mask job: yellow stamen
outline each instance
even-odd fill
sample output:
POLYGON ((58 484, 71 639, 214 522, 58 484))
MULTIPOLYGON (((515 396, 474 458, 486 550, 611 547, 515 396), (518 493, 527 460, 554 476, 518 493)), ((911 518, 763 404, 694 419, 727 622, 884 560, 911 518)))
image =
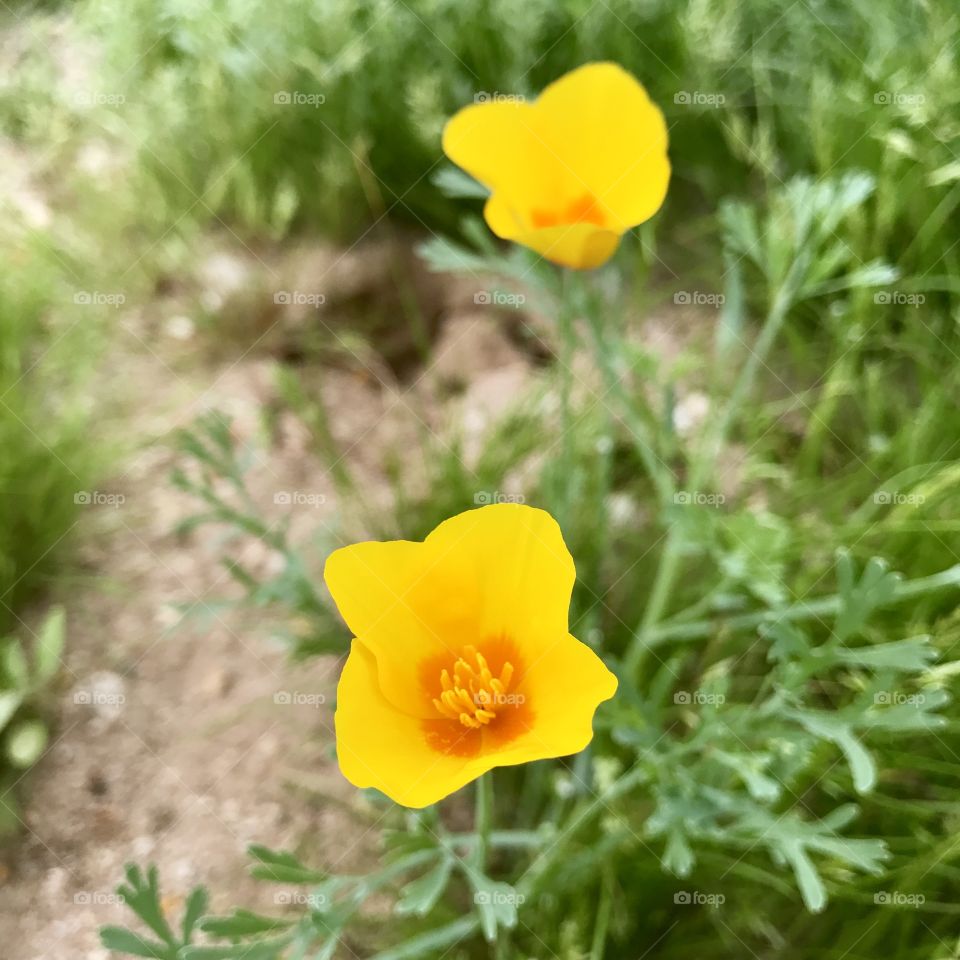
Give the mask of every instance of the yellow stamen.
POLYGON ((503 663, 499 678, 493 674, 485 657, 472 646, 466 646, 454 665, 451 678, 450 671, 443 669, 440 676, 440 697, 433 699, 433 703, 439 713, 447 719, 456 720, 470 729, 478 729, 496 719, 496 708, 503 705, 514 674, 513 666, 509 662, 503 663))

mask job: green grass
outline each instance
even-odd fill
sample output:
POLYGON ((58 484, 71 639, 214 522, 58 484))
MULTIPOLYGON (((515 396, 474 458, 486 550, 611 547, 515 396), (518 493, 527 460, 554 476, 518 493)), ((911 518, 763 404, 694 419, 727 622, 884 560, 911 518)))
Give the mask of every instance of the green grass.
POLYGON ((267 9, 237 0, 222 0, 200 8, 175 0, 87 0, 74 8, 78 21, 105 44, 105 67, 96 74, 91 92, 124 100, 99 112, 104 130, 137 152, 145 196, 176 217, 201 198, 194 214, 205 220, 215 214, 256 234, 302 228, 351 237, 384 211, 433 229, 455 227, 456 212, 433 188, 430 175, 440 167, 439 133, 446 116, 482 91, 532 94, 577 63, 610 57, 640 76, 669 117, 675 177, 665 221, 684 243, 691 217, 713 212, 719 199, 783 181, 793 172, 830 173, 860 166, 879 177, 878 201, 858 245, 865 258, 891 253, 924 287, 952 289, 960 251, 939 244, 960 198, 955 111, 960 98, 955 47, 943 41, 957 30, 957 11, 946 0, 908 7, 862 0, 842 5, 815 0, 787 7, 770 0, 584 3, 535 1, 529 4, 432 2, 312 5, 286 0, 267 9), (324 98, 319 105, 273 102, 281 92, 324 98))
POLYGON ((45 626, 35 626, 37 608, 68 594, 64 582, 76 573, 77 534, 111 461, 106 433, 99 428, 100 398, 90 391, 103 340, 101 309, 85 301, 94 299, 99 288, 83 282, 66 246, 46 231, 28 229, 13 216, 0 231, 0 252, 9 268, 0 275, 0 465, 0 807, 0 838, 22 829, 22 818, 16 796, 22 791, 23 771, 37 760, 46 747, 48 723, 44 691, 59 672, 64 629, 62 616, 50 615, 45 626))
POLYGON ((96 324, 91 308, 73 303, 77 289, 64 277, 55 252, 42 238, 20 246, 21 264, 29 258, 29 267, 7 271, 0 280, 0 445, 5 452, 0 465, 0 631, 19 629, 25 607, 49 588, 68 547, 74 545, 73 530, 84 508, 82 493, 93 491, 105 465, 105 453, 95 440, 95 399, 88 394, 95 339, 87 325, 96 324))

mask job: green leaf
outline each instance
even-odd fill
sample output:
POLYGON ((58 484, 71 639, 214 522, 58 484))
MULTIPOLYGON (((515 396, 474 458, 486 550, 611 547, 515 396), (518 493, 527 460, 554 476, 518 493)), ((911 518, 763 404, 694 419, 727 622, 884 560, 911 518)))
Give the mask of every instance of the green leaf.
POLYGON ((189 944, 191 940, 193 931, 200 919, 206 911, 208 904, 208 895, 206 889, 201 886, 197 886, 191 891, 186 903, 182 920, 182 939, 185 944, 189 944))
POLYGON ((17 691, 4 691, 0 693, 0 730, 4 729, 23 702, 23 696, 21 692, 17 691))
POLYGON ((826 904, 827 898, 825 887, 813 863, 805 852, 800 842, 792 841, 783 846, 782 851, 783 855, 793 868, 794 872, 801 895, 808 910, 815 913, 822 911, 826 904))
POLYGON ((837 731, 834 741, 845 755, 853 777, 854 786, 858 793, 864 794, 872 790, 876 783, 877 773, 875 763, 872 756, 848 728, 837 731))
POLYGON ((168 945, 149 940, 127 929, 108 925, 100 930, 100 939, 105 948, 112 951, 137 957, 151 958, 151 960, 177 960, 177 949, 168 945))
POLYGON ((735 254, 748 257, 762 267, 764 254, 754 210, 750 205, 737 201, 723 201, 719 210, 719 217, 724 233, 724 246, 735 254))
POLYGON ((751 797, 762 802, 772 802, 779 798, 781 791, 781 784, 764 773, 762 767, 770 762, 770 756, 756 753, 748 756, 732 754, 718 749, 715 753, 716 758, 736 774, 746 785, 751 797))
POLYGON ((854 735, 850 723, 840 719, 837 715, 824 712, 795 711, 791 714, 810 732, 819 737, 835 744, 843 752, 851 771, 855 789, 862 794, 869 792, 875 786, 877 773, 875 764, 871 755, 854 735))
POLYGON ((251 868, 251 875, 258 879, 278 883, 304 885, 319 884, 328 878, 326 873, 307 868, 291 853, 283 851, 273 851, 258 844, 248 847, 248 853, 261 864, 251 868))
POLYGON ((180 951, 178 960, 277 960, 288 947, 290 936, 251 943, 245 942, 229 945, 207 946, 186 946, 180 951))
POLYGON ((490 266, 486 258, 448 240, 436 237, 421 244, 417 249, 431 271, 437 272, 466 273, 474 274, 489 272, 490 266))
POLYGON ((435 867, 403 887, 400 894, 400 898, 395 907, 395 911, 400 915, 413 914, 424 916, 430 912, 445 890, 451 874, 453 863, 449 857, 444 857, 435 867))
POLYGON ((773 641, 768 651, 768 659, 779 662, 784 662, 800 659, 810 651, 810 642, 808 637, 800 627, 785 621, 774 623, 760 627, 761 636, 769 636, 773 641))
POLYGON ((880 260, 875 260, 851 270, 845 272, 840 276, 833 280, 812 284, 804 290, 804 296, 813 296, 853 289, 883 286, 894 283, 899 277, 899 270, 880 260))
POLYGON ((841 607, 836 619, 834 629, 834 637, 841 642, 860 632, 874 610, 890 602, 893 598, 901 578, 898 574, 891 572, 884 560, 874 557, 868 561, 860 578, 856 580, 854 563, 848 551, 841 551, 838 557, 837 573, 841 607))
POLYGON ((467 871, 474 889, 474 904, 479 918, 481 929, 487 942, 492 942, 496 939, 498 927, 511 929, 516 925, 518 905, 523 902, 523 896, 517 893, 512 886, 504 882, 496 882, 473 870, 467 871))
POLYGON ((438 956, 446 956, 450 949, 475 933, 478 921, 474 915, 468 915, 443 926, 413 937, 404 943, 374 955, 370 960, 422 960, 427 957, 438 956))
POLYGON ((218 938, 241 938, 259 935, 285 929, 292 925, 292 921, 264 916, 245 910, 236 910, 233 914, 223 917, 207 917, 202 920, 199 925, 204 932, 218 938))
POLYGON ((21 769, 26 769, 32 766, 42 754, 48 742, 48 733, 44 724, 38 720, 29 720, 20 723, 9 731, 6 738, 6 755, 10 763, 15 767, 21 769))
POLYGON ((46 619, 40 631, 34 652, 35 668, 37 681, 43 683, 53 678, 60 669, 65 639, 65 613, 62 607, 55 607, 46 619))
POLYGON ((835 659, 846 664, 864 667, 875 670, 890 669, 905 672, 918 672, 923 670, 938 657, 937 650, 931 645, 929 636, 919 636, 903 640, 854 648, 846 647, 838 647, 832 652, 835 659))
POLYGON ((725 298, 715 335, 715 350, 718 361, 722 362, 743 345, 742 333, 744 325, 745 313, 742 272, 740 257, 735 257, 729 249, 724 251, 725 271, 727 278, 725 289, 725 298))
POLYGON ((451 198, 484 199, 489 196, 490 190, 460 169, 446 164, 431 177, 432 184, 444 195, 451 198))
POLYGON ((2 662, 3 672, 12 684, 13 688, 17 690, 25 691, 30 687, 29 667, 21 646, 17 639, 9 638, 5 643, 2 653, 2 662))
POLYGON ((885 701, 892 704, 869 710, 858 718, 858 725, 863 729, 887 730, 897 734, 928 730, 943 726, 948 721, 943 717, 934 713, 950 702, 950 696, 945 690, 929 689, 918 693, 904 695, 900 701, 889 691, 883 691, 875 697, 875 701, 881 703, 885 701))
POLYGON ((670 831, 662 860, 662 867, 680 878, 688 877, 695 863, 695 856, 683 832, 677 828, 670 831))
POLYGON ((169 945, 176 946, 177 941, 166 920, 160 901, 160 894, 156 867, 152 865, 147 869, 146 876, 136 865, 128 864, 126 871, 127 884, 119 886, 117 891, 131 910, 156 934, 169 945))

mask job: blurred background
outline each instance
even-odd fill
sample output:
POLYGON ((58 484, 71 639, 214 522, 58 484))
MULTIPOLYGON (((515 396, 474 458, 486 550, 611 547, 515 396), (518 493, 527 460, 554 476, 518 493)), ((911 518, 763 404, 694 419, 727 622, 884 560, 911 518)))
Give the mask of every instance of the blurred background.
MULTIPOLYGON (((610 58, 634 72, 667 116, 673 177, 665 208, 630 237, 597 282, 625 336, 619 357, 649 404, 648 425, 669 462, 711 417, 713 387, 703 372, 724 330, 746 338, 766 307, 763 270, 732 269, 733 201, 750 203, 761 246, 799 175, 820 183, 865 174, 865 201, 834 224, 821 256, 819 297, 798 304, 713 473, 696 575, 676 587, 692 607, 746 610, 828 591, 834 551, 884 557, 908 578, 928 577, 957 563, 960 408, 960 78, 957 7, 946 0, 769 0, 370 0, 79 1, 4 5, 0 17, 0 468, 0 937, 7 960, 107 957, 96 928, 124 914, 114 890, 127 860, 157 862, 174 905, 196 881, 211 884, 218 909, 277 902, 245 874, 245 845, 259 841, 344 870, 377 858, 373 819, 358 815, 331 753, 332 698, 345 636, 320 593, 324 552, 354 535, 421 537, 442 517, 499 497, 549 505, 556 486, 555 324, 523 280, 503 279, 473 191, 441 155, 440 130, 458 107, 490 97, 529 96, 580 63, 610 58), (466 250, 485 257, 472 274, 448 270, 466 250)), ((765 956, 957 957, 958 736, 949 706, 946 726, 922 754, 890 745, 892 772, 865 804, 856 834, 887 838, 895 857, 886 889, 926 896, 927 907, 878 905, 873 889, 842 894, 814 922, 759 873, 728 890, 722 920, 673 922, 670 881, 638 851, 623 909, 650 916, 607 956, 689 956, 692 950, 765 956)), ((618 650, 617 630, 641 616, 664 524, 586 362, 574 365, 576 491, 563 525, 589 591, 578 598, 581 627, 618 650)), ((879 629, 885 640, 932 632, 945 660, 957 633, 950 594, 903 607, 879 629)), ((562 931, 539 956, 590 956, 589 936, 562 931)), ((369 956, 380 941, 357 936, 342 956, 369 956)), ((714 851, 711 869, 724 878, 740 858, 714 851)), ((696 671, 722 659, 712 645, 696 671)), ((844 865, 829 880, 843 889, 844 865)))

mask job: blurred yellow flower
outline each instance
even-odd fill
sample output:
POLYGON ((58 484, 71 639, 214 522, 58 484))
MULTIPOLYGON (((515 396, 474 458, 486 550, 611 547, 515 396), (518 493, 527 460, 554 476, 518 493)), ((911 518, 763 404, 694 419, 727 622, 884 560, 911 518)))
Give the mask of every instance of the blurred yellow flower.
POLYGON ((614 63, 589 63, 571 72, 548 86, 533 104, 494 97, 459 111, 445 126, 442 148, 449 158, 492 191, 483 214, 495 235, 528 246, 549 260, 571 268, 588 269, 602 265, 615 251, 624 232, 652 217, 664 202, 670 174, 664 118, 636 78, 614 63))
POLYGON ((592 736, 592 717, 598 705, 613 696, 618 682, 596 655, 568 632, 568 609, 576 571, 557 524, 545 511, 517 504, 497 504, 465 512, 442 523, 423 541, 364 542, 336 550, 326 562, 325 580, 340 611, 355 637, 339 682, 335 720, 338 758, 343 775, 357 787, 375 787, 402 805, 418 808, 437 802, 493 767, 573 754, 585 748, 592 736))

